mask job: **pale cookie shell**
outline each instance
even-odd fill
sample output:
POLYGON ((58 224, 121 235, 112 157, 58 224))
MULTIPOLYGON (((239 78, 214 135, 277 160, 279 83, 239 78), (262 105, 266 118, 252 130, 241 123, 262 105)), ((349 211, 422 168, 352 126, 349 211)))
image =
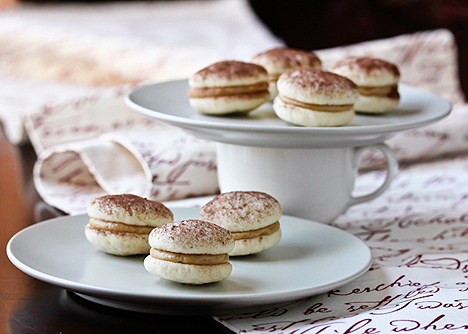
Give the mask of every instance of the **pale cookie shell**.
POLYGON ((375 87, 393 85, 398 84, 400 77, 400 73, 398 67, 394 64, 384 60, 376 58, 364 57, 348 57, 339 61, 330 67, 330 71, 348 78, 359 86, 366 86, 375 87))
POLYGON ((269 100, 271 95, 266 90, 264 93, 220 96, 201 98, 189 98, 189 102, 192 107, 202 113, 212 115, 221 115, 239 112, 248 112, 258 107, 269 100))
POLYGON ((232 265, 229 263, 225 263, 217 265, 197 265, 177 263, 173 262, 156 259, 149 255, 144 259, 144 266, 147 271, 162 278, 181 283, 188 284, 192 284, 196 285, 217 282, 225 279, 230 276, 232 269, 232 265))
POLYGON ((371 113, 376 113, 374 114, 383 113, 394 109, 398 106, 399 98, 392 98, 384 96, 367 96, 361 95, 358 100, 355 104, 355 110, 360 112, 371 113))
POLYGON ((317 111, 285 103, 278 97, 273 102, 273 108, 278 117, 290 123, 297 125, 313 127, 321 127, 342 126, 352 121, 355 116, 354 108, 350 108, 349 110, 337 112, 331 112, 317 111))
POLYGON ((126 233, 117 233, 103 230, 93 229, 88 224, 85 228, 85 235, 88 241, 98 249, 107 253, 122 256, 126 256, 140 254, 148 254, 150 250, 150 247, 148 243, 148 234, 126 233))
POLYGON ((228 254, 231 256, 235 256, 248 255, 258 253, 271 248, 278 244, 282 237, 282 233, 281 229, 280 229, 269 235, 260 236, 255 238, 235 240, 235 246, 233 250, 228 254))
POLYGON ((329 105, 346 105, 355 103, 359 96, 358 87, 350 80, 344 77, 330 72, 318 69, 304 68, 289 71, 281 75, 277 83, 279 94, 291 99, 301 102, 310 104, 329 105))
POLYGON ((225 254, 230 252, 234 247, 234 240, 230 232, 224 228, 212 223, 195 219, 191 219, 169 223, 157 228, 153 229, 149 237, 149 242, 150 246, 159 250, 167 251, 171 252, 189 254, 225 254))
POLYGON ((120 195, 107 195, 96 198, 88 205, 87 209, 88 215, 92 218, 107 221, 140 226, 152 226, 157 227, 169 222, 173 221, 173 213, 165 206, 159 202, 146 199, 139 196, 128 194, 122 194, 120 195))
POLYGON ((321 68, 321 61, 314 52, 290 48, 275 48, 259 53, 252 58, 251 62, 264 67, 269 74, 281 74, 289 70, 299 68, 304 68, 308 67, 313 68, 321 68))
POLYGON ((265 227, 278 221, 282 214, 280 203, 273 197, 263 192, 247 191, 234 191, 220 194, 202 207, 200 214, 200 219, 210 221, 227 229, 232 232, 249 231, 265 227))
POLYGON ((208 66, 193 74, 189 79, 189 86, 193 88, 215 87, 236 86, 250 85, 262 82, 268 82, 268 75, 266 69, 256 64, 248 63, 237 61, 222 61, 208 66))

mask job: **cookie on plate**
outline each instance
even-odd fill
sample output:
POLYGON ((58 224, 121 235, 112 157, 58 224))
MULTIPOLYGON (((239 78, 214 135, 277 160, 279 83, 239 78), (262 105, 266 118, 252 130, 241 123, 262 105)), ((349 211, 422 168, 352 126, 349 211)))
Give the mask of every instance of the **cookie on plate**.
POLYGON ((354 118, 355 114, 354 105, 358 98, 359 94, 357 85, 350 80, 340 75, 319 69, 302 68, 286 72, 281 75, 277 83, 279 94, 273 101, 273 108, 278 117, 290 123, 297 125, 313 127, 332 126, 338 126, 347 124, 354 118))
POLYGON ((166 224, 153 230, 148 238, 151 246, 150 254, 144 259, 144 265, 147 271, 162 278, 181 283, 198 285, 220 281, 229 277, 232 271, 232 266, 229 262, 229 253, 234 247, 234 240, 229 231, 215 224, 196 219, 189 219, 166 224))
POLYGON ((359 97, 355 105, 356 112, 375 113, 384 113, 395 109, 399 103, 400 97, 398 90, 398 86, 400 78, 400 72, 396 64, 380 59, 367 57, 348 57, 334 64, 329 70, 333 72, 346 77, 353 81, 359 88, 359 97))
POLYGON ((255 64, 236 61, 222 61, 211 65, 193 74, 189 79, 189 86, 188 95, 190 105, 195 109, 204 114, 215 115, 222 115, 234 113, 246 113, 258 107, 270 99, 270 94, 268 90, 268 78, 267 71, 261 66, 255 64))
POLYGON ((220 194, 202 207, 200 214, 200 219, 212 222, 230 231, 235 241, 235 248, 228 254, 232 256, 254 254, 274 247, 280 240, 282 236, 279 220, 282 214, 280 203, 274 198, 266 193, 253 191, 234 191, 220 194))
POLYGON ((314 52, 290 48, 281 47, 283 48, 275 48, 259 53, 252 58, 251 62, 262 66, 267 70, 269 81, 269 89, 271 96, 272 101, 278 94, 277 86, 276 84, 280 75, 289 70, 300 68, 321 68, 321 61, 314 52))
POLYGON ((149 200, 139 196, 128 194, 122 194, 120 195, 107 195, 96 198, 88 205, 87 211, 90 218, 88 223, 85 228, 85 233, 87 240, 97 248, 107 253, 122 256, 141 254, 148 254, 150 249, 148 242, 148 237, 153 228, 173 221, 173 212, 160 202, 149 200))

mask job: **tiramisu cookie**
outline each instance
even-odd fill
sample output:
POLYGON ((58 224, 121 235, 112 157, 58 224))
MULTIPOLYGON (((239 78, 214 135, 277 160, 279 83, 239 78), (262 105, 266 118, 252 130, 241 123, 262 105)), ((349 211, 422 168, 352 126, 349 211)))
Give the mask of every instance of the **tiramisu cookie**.
POLYGON ((232 265, 228 262, 229 258, 228 254, 234 247, 234 240, 229 231, 215 224, 200 220, 193 219, 170 223, 154 229, 149 236, 149 242, 151 246, 150 254, 144 259, 144 265, 147 271, 162 278, 181 283, 190 284, 202 284, 220 281, 228 277, 232 271, 232 265))
POLYGON ((128 194, 120 195, 106 195, 95 199, 89 204, 87 209, 90 219, 85 228, 85 234, 87 239, 97 248, 107 253, 117 255, 123 256, 149 253, 150 247, 148 243, 148 238, 149 234, 153 228, 173 221, 173 212, 160 202, 148 200, 139 196, 128 194))
POLYGON ((269 89, 272 101, 278 94, 276 83, 280 75, 289 70, 300 68, 321 68, 321 61, 314 52, 289 48, 274 48, 258 54, 252 58, 251 62, 262 66, 267 70, 269 81, 269 89))
POLYGON ((366 57, 349 57, 338 62, 331 67, 330 71, 346 77, 353 81, 359 88, 360 95, 358 100, 355 105, 356 112, 377 113, 381 113, 389 111, 393 109, 398 105, 400 97, 398 90, 398 85, 400 78, 400 73, 398 67, 394 64, 384 60, 366 57))
POLYGON ((279 94, 274 100, 273 108, 278 117, 290 123, 298 125, 315 127, 326 126, 338 126, 346 124, 355 117, 354 104, 359 97, 358 88, 352 81, 342 76, 329 72, 318 69, 303 68, 289 71, 281 75, 277 83, 279 94))
POLYGON ((269 100, 270 96, 268 89, 268 76, 266 70, 259 65, 237 61, 223 61, 211 65, 193 74, 189 79, 189 88, 188 93, 190 105, 202 113, 213 115, 220 115, 234 113, 246 113, 256 108, 265 102, 269 100))
POLYGON ((245 255, 257 253, 273 247, 280 241, 282 235, 279 220, 282 214, 281 206, 277 200, 268 194, 260 192, 253 192, 235 191, 220 194, 201 208, 200 219, 212 222, 225 228, 230 231, 235 240, 235 248, 228 254, 233 256, 240 255, 245 255))

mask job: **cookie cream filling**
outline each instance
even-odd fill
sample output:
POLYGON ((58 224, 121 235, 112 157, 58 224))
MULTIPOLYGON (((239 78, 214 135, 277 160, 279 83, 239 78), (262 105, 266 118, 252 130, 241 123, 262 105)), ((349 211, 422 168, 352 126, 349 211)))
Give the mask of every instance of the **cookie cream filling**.
POLYGON ((96 219, 90 218, 88 226, 91 228, 98 230, 111 231, 109 232, 128 233, 148 234, 155 228, 152 226, 143 226, 129 225, 121 223, 107 221, 96 219))
POLYGON ((281 73, 277 74, 268 74, 268 81, 270 82, 274 82, 278 81, 279 77, 280 77, 281 73))
POLYGON ((398 85, 389 85, 385 86, 359 86, 359 92, 361 95, 368 96, 389 96, 393 94, 397 93, 398 87, 398 85))
POLYGON ((280 224, 278 220, 277 222, 262 228, 254 230, 239 232, 231 232, 232 236, 233 236, 234 240, 246 239, 250 239, 271 234, 280 229, 280 224))
POLYGON ((264 93, 268 92, 268 88, 269 86, 267 82, 260 82, 260 83, 249 85, 232 86, 220 87, 212 87, 194 88, 190 88, 187 93, 190 98, 200 98, 221 96, 230 95, 244 94, 257 93, 264 93))
POLYGON ((296 106, 301 108, 308 109, 316 111, 331 112, 338 112, 349 111, 351 108, 352 110, 354 106, 353 104, 333 105, 323 105, 307 103, 302 102, 286 97, 285 96, 280 94, 278 97, 284 104, 296 106))
POLYGON ((205 265, 216 265, 221 264, 228 263, 229 258, 229 254, 185 254, 166 251, 160 250, 155 248, 151 248, 150 253, 151 256, 156 259, 178 263, 186 264, 205 265))

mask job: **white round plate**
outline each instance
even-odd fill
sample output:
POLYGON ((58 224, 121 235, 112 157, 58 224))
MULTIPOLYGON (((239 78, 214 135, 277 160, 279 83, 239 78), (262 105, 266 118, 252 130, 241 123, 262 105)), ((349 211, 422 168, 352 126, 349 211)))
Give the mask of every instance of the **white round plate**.
POLYGON ((188 80, 176 80, 139 87, 126 97, 126 101, 129 107, 142 114, 181 128, 187 132, 197 137, 214 141, 249 146, 260 146, 284 148, 310 148, 355 146, 379 143, 399 132, 416 128, 432 123, 448 115, 451 109, 450 103, 438 96, 425 90, 402 84, 398 87, 401 97, 399 105, 395 110, 381 115, 357 114, 351 123, 345 126, 337 127, 303 127, 292 125, 278 118, 274 112, 271 103, 267 103, 246 115, 216 116, 203 115, 190 106, 187 95, 188 85, 188 80))
MULTIPOLYGON (((162 279, 146 271, 143 265, 144 256, 117 257, 99 251, 85 239, 84 230, 89 218, 84 215, 57 218, 33 225, 19 232, 11 238, 7 246, 7 254, 13 264, 28 275, 51 284, 70 290, 98 303, 123 309, 169 314, 210 315, 245 312, 253 308, 295 300, 325 292, 350 282, 366 272, 372 263, 370 249, 358 238, 339 229, 323 224, 284 215, 280 220, 284 238, 274 248, 255 255, 229 258, 234 268, 231 276, 224 281, 199 286, 185 285, 162 279)), ((173 208, 175 220, 198 218, 199 208, 173 208)))

